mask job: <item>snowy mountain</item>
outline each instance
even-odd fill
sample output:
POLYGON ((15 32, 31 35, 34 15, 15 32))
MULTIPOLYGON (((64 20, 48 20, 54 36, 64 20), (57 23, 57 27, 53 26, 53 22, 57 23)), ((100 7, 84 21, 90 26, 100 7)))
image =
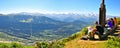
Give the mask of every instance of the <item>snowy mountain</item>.
POLYGON ((18 38, 22 38, 26 40, 27 38, 27 40, 31 40, 32 41, 37 39, 38 40, 48 40, 59 39, 70 36, 70 35, 79 31, 84 27, 90 25, 94 24, 94 22, 98 20, 98 15, 96 14, 76 14, 72 13, 64 14, 50 14, 34 13, 30 13, 22 12, 22 13, 6 14, 7 15, 1 14, 0 15, 0 32, 3 32, 9 35, 14 36, 18 38), (30 37, 32 36, 33 38, 30 37))
POLYGON ((10 15, 23 15, 36 16, 45 16, 56 20, 68 22, 72 22, 78 20, 82 21, 83 20, 86 22, 91 22, 95 20, 98 20, 98 15, 96 14, 91 14, 93 13, 89 14, 91 13, 85 14, 80 14, 76 13, 78 14, 72 13, 71 13, 63 14, 65 13, 61 14, 47 14, 37 13, 33 13, 21 12, 22 13, 18 13, 14 14, 16 13, 12 14, 7 14, 10 15))

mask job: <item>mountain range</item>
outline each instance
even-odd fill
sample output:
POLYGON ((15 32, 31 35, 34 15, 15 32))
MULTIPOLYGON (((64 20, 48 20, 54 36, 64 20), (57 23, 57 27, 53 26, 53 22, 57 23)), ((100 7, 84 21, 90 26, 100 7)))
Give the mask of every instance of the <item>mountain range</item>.
POLYGON ((35 41, 38 40, 40 41, 41 39, 41 41, 46 40, 50 40, 59 39, 67 37, 76 32, 80 31, 83 27, 94 24, 94 22, 98 20, 98 15, 94 14, 71 14, 73 13, 67 14, 50 14, 34 13, 27 13, 23 12, 25 13, 10 14, 4 15, 5 14, 0 14, 0 32, 4 33, 10 36, 13 36, 17 38, 21 38, 25 40, 35 41))

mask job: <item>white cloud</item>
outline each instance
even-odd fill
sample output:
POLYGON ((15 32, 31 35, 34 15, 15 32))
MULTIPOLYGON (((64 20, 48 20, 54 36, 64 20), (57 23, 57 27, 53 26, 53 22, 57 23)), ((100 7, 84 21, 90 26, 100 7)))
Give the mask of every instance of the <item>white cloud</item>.
POLYGON ((2 11, 0 13, 5 14, 18 13, 24 12, 33 13, 37 13, 50 14, 69 14, 69 13, 82 14, 90 13, 92 12, 79 11, 80 10, 68 11, 60 11, 62 10, 58 11, 52 11, 40 9, 31 9, 26 8, 22 9, 10 9, 2 11))

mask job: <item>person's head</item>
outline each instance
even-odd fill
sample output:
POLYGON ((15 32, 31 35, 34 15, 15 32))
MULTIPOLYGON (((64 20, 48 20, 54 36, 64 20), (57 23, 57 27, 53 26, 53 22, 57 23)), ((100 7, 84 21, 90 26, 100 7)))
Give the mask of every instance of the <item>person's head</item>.
POLYGON ((113 18, 116 19, 116 17, 113 18))
POLYGON ((98 25, 98 21, 97 22, 96 20, 95 25, 98 25))
POLYGON ((108 21, 112 21, 112 17, 111 19, 110 17, 108 21))
POLYGON ((113 21, 113 18, 110 18, 111 21, 113 21))

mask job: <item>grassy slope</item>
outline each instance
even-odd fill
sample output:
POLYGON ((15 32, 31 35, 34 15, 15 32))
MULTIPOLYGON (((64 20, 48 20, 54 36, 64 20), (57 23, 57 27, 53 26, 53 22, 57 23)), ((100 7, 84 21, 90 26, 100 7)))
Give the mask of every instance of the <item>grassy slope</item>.
POLYGON ((36 48, 33 46, 25 46, 25 48, 36 48))
MULTIPOLYGON (((74 39, 70 41, 66 42, 65 47, 66 48, 104 48, 106 45, 106 41, 97 41, 85 40, 80 40, 81 36, 82 35, 79 36, 74 39)), ((79 33, 80 34, 83 32, 79 33)))
POLYGON ((76 38, 75 39, 68 42, 66 42, 66 44, 65 48, 104 48, 105 44, 106 46, 106 41, 94 41, 84 40, 80 40, 80 36, 76 38))
MULTIPOLYGON (((106 44, 106 41, 94 41, 84 40, 80 40, 81 36, 84 35, 84 31, 80 31, 82 32, 79 32, 77 37, 74 39, 67 42, 66 41, 65 48, 105 48, 106 44)), ((25 46, 25 48, 34 48, 34 46, 25 46)), ((118 18, 118 21, 120 21, 120 18, 118 18)), ((84 29, 83 28, 83 30, 84 30, 84 29)))
MULTIPOLYGON (((65 48, 105 48, 106 44, 107 41, 96 41, 84 40, 80 40, 81 36, 79 36, 74 39, 70 41, 66 42, 65 48)), ((120 18, 117 18, 118 23, 120 23, 120 18)), ((80 34, 83 32, 79 33, 80 34)))
MULTIPOLYGON (((3 44, 9 47, 13 44, 11 43, 0 43, 0 45, 3 45, 3 44)), ((33 46, 24 46, 24 48, 36 48, 33 46)), ((18 44, 19 44, 19 43, 18 42, 18 44)), ((1 48, 1 46, 0 47, 1 48)))
POLYGON ((118 24, 120 24, 120 16, 118 19, 117 17, 118 24))
POLYGON ((22 38, 18 38, 14 36, 9 35, 3 32, 0 32, 0 42, 1 40, 4 41, 14 41, 17 40, 15 41, 24 40, 22 38))

